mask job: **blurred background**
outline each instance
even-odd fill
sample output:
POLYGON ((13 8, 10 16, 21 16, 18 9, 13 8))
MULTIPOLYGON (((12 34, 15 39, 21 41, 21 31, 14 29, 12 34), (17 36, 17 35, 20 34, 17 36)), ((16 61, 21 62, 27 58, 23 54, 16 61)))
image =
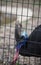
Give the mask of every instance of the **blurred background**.
MULTIPOLYGON (((14 55, 14 51, 15 51, 15 45, 16 45, 15 37, 14 34, 15 34, 15 23, 17 23, 17 20, 18 22, 21 22, 22 25, 23 27, 22 29, 25 29, 27 32, 28 33, 28 36, 30 35, 31 32, 35 29, 35 27, 37 27, 38 25, 41 25, 41 0, 0 0, 0 65, 5 64, 5 65, 10 65, 10 63, 14 55), (25 13, 24 13, 24 9, 23 8, 25 8, 25 13), (30 13, 29 13, 30 10, 30 13), (26 13, 26 12, 28 12, 26 13), (20 8, 20 9, 19 8, 20 8), (22 8, 22 9, 21 8, 22 8), (27 11, 26 11, 27 10, 27 11), (17 11, 18 11, 18 12, 17 11), (22 15, 23 14, 23 15, 22 15), (23 17, 24 17, 24 18, 23 17)), ((41 58, 40 57, 38 58, 37 57, 23 57, 23 56, 19 55, 19 58, 17 62, 16 65, 19 65, 20 64, 20 65, 24 65, 25 63, 26 65, 41 65, 41 58)))

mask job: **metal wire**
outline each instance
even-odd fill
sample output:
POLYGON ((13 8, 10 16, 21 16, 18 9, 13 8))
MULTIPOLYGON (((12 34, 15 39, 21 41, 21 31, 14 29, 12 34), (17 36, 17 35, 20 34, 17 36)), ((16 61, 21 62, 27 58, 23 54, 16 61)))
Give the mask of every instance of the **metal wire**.
MULTIPOLYGON (((35 27, 37 27, 38 25, 41 25, 41 1, 40 0, 0 0, 0 6, 2 8, 3 6, 6 6, 6 12, 4 13, 4 12, 2 12, 2 10, 0 10, 0 61, 2 61, 2 65, 5 63, 6 64, 8 65, 10 64, 9 62, 11 62, 12 59, 13 58, 14 52, 15 51, 15 45, 16 45, 16 42, 14 36, 15 33, 14 31, 15 30, 15 23, 18 23, 16 22, 17 20, 13 20, 14 16, 16 16, 16 19, 17 19, 17 16, 20 16, 19 14, 17 14, 17 11, 18 11, 18 7, 22 7, 22 12, 21 12, 21 23, 23 25, 23 31, 25 29, 27 32, 29 36, 31 32, 35 29, 35 27), (22 15, 23 14, 23 9, 25 7, 25 8, 29 9, 29 8, 32 9, 33 15, 32 16, 29 16, 31 18, 28 20, 28 11, 27 11, 27 16, 26 15, 22 15), (15 15, 15 13, 14 14, 12 14, 12 7, 16 7, 16 15, 15 15), (7 8, 9 6, 11 7, 11 13, 9 13, 7 14, 7 8), (22 22, 22 17, 27 17, 27 20, 23 22, 22 22), (7 15, 9 15, 7 16, 7 15), (12 21, 14 21, 12 22, 12 21), (26 25, 24 26, 24 25, 26 25), (14 29, 12 30, 12 29, 14 29), (26 23, 26 24, 25 24, 26 23), (33 28, 34 28, 34 29, 33 28)), ((37 58, 37 59, 39 59, 40 62, 37 62, 36 57, 23 57, 19 55, 19 60, 18 61, 19 64, 24 65, 26 64, 26 65, 37 65, 38 64, 39 65, 40 64, 41 65, 41 58, 37 58), (25 61, 25 59, 27 60, 25 61)), ((29 41, 29 42, 33 42, 33 41, 29 41)), ((19 20, 18 22, 20 22, 19 20)), ((35 41, 34 43, 36 43, 35 41)), ((1 63, 0 64, 1 64, 1 63)))

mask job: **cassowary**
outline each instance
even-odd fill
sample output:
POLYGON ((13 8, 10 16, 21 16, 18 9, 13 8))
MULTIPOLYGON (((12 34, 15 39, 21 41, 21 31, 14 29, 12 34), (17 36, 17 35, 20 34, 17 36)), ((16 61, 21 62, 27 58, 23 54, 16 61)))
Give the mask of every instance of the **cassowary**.
MULTIPOLYGON (((20 38, 19 39, 21 39, 18 41, 18 44, 16 45, 16 54, 14 55, 13 63, 15 61, 18 59, 18 56, 19 54, 23 56, 29 56, 30 57, 30 56, 34 56, 34 57, 41 57, 41 25, 38 26, 38 27, 35 28, 34 31, 29 35, 29 38, 26 32, 23 31, 21 35, 19 35, 19 38, 18 35, 17 35, 16 39, 20 38), (17 37, 18 37, 18 38, 17 37)), ((19 34, 19 32, 18 31, 17 32, 19 34)), ((18 30, 18 29, 17 29, 18 30)), ((15 33, 16 34, 16 33, 15 33)))

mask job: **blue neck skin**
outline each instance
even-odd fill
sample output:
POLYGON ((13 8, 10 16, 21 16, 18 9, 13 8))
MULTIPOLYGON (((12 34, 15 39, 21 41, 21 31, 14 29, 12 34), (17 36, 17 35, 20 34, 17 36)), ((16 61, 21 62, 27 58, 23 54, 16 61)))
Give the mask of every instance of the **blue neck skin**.
POLYGON ((17 49, 19 50, 23 45, 25 45, 28 40, 28 36, 26 31, 25 30, 22 32, 21 33, 22 42, 20 38, 20 40, 17 45, 16 48, 17 49), (22 37, 23 37, 23 38, 22 39, 22 37))
POLYGON ((29 38, 26 38, 22 41, 18 42, 18 45, 17 43, 16 49, 18 50, 24 45, 25 45, 28 39, 29 38))

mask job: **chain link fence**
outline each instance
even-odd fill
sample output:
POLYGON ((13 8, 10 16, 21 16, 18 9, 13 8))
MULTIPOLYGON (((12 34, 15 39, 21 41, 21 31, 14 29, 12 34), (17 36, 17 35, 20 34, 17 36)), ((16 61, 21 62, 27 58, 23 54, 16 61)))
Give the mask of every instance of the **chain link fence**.
MULTIPOLYGON (((5 65, 10 65, 10 63, 14 55, 14 49, 15 49, 16 41, 15 41, 15 37, 14 34, 15 34, 15 23, 17 23, 17 20, 19 20, 19 22, 21 22, 22 25, 24 30, 25 29, 27 31, 28 34, 28 37, 32 31, 33 31, 35 28, 36 27, 41 24, 41 0, 0 0, 0 65, 4 65, 5 64, 5 65), (23 10, 23 8, 25 8, 25 11, 23 10), (17 9, 20 8, 20 10, 17 9), (28 11, 26 11, 27 9, 28 11), (31 13, 30 15, 29 13, 31 13), (26 12, 28 12, 26 13, 26 12), (19 18, 19 17, 21 17, 19 18), (22 9, 21 8, 22 8, 22 9), (31 12, 30 11, 31 11, 31 12), (24 13, 25 12, 25 13, 24 13), (27 14, 28 13, 28 14, 27 14), (23 14, 23 15, 22 15, 23 14), (24 19, 24 20, 23 20, 24 19)), ((23 56, 19 55, 19 59, 18 59, 17 63, 19 63, 20 65, 41 65, 41 58, 37 58, 37 57, 23 57, 23 56)))

